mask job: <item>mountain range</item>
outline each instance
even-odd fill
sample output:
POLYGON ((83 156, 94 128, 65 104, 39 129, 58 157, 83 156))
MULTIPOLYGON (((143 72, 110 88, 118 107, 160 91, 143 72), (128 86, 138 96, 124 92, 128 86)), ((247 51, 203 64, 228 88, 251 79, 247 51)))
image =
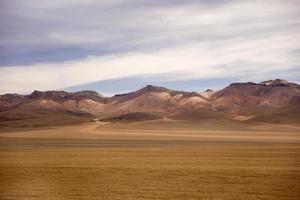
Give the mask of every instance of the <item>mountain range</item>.
POLYGON ((205 119, 222 119, 246 122, 281 123, 294 124, 300 124, 300 85, 284 80, 276 79, 257 83, 250 82, 244 83, 233 83, 223 89, 216 91, 208 90, 204 92, 190 92, 173 90, 163 87, 149 85, 139 90, 124 94, 120 94, 110 97, 105 97, 94 91, 81 91, 72 93, 63 91, 35 91, 29 95, 11 94, 0 95, 0 128, 11 127, 47 126, 56 125, 74 124, 96 120, 118 122, 149 120, 165 118, 169 118, 179 120, 197 121, 205 119))

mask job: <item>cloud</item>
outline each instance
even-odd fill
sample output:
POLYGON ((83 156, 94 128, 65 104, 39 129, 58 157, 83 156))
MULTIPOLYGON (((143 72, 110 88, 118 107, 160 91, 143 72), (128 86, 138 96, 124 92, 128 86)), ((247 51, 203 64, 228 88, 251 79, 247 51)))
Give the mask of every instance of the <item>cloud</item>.
MULTIPOLYGON (((4 0, 0 9, 0 47, 0 92, 19 92, 26 93, 36 89, 46 90, 63 88, 105 80, 148 74, 156 74, 169 73, 168 80, 202 79, 230 77, 242 80, 258 80, 282 76, 282 71, 293 72, 299 69, 299 56, 298 52, 300 48, 300 21, 299 2, 291 0, 285 1, 276 0, 272 1, 165 1, 136 0, 98 1, 93 0, 83 1, 71 0, 55 1, 44 1, 30 0, 22 2, 14 0, 4 0)), ((284 76, 291 79, 296 76, 291 73, 284 76)))

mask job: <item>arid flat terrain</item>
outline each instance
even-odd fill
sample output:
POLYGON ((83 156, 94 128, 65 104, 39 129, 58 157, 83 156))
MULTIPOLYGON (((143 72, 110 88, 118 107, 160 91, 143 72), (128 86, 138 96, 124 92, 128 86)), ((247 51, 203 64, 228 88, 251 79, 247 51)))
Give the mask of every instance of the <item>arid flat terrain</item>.
POLYGON ((300 198, 300 127, 288 125, 270 125, 264 124, 238 127, 237 125, 222 128, 222 124, 206 127, 200 124, 155 120, 147 123, 114 124, 98 122, 82 125, 40 129, 27 131, 19 131, 1 132, 0 137, 0 199, 130 199, 284 199, 288 200, 300 198))

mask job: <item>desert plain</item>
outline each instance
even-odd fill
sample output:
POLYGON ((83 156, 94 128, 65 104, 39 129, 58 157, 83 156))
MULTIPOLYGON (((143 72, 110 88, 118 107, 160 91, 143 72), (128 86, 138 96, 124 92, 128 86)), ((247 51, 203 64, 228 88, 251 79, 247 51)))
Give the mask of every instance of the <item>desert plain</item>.
POLYGON ((0 131, 0 199, 121 199, 250 199, 300 199, 300 127, 296 125, 256 124, 229 123, 220 121, 216 122, 206 121, 202 123, 197 123, 166 119, 143 122, 121 123, 94 122, 70 126, 39 128, 28 130, 10 130, 0 131))

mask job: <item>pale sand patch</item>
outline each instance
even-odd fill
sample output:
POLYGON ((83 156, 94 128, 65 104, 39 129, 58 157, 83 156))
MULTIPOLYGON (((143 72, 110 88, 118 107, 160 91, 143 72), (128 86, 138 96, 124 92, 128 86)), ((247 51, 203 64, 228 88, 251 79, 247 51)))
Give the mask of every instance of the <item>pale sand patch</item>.
POLYGON ((300 143, 300 129, 297 127, 282 125, 265 125, 255 126, 250 129, 238 130, 223 130, 205 129, 195 126, 188 126, 178 125, 178 128, 174 127, 170 128, 160 124, 153 124, 153 129, 149 128, 149 126, 143 126, 143 124, 137 125, 137 123, 129 124, 115 124, 108 122, 94 122, 81 125, 49 128, 45 129, 4 133, 0 134, 0 137, 25 138, 54 138, 77 139, 125 139, 160 140, 175 140, 218 141, 264 142, 287 142, 300 143))

